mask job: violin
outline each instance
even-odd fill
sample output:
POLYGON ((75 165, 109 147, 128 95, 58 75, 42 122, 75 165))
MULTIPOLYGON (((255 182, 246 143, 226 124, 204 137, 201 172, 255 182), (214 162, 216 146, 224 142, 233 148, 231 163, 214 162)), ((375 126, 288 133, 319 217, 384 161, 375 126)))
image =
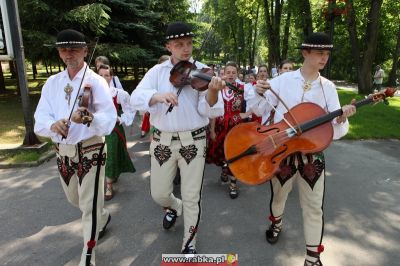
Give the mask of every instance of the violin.
POLYGON ((92 93, 91 86, 86 84, 83 90, 83 94, 79 96, 79 100, 78 105, 81 107, 85 107, 86 109, 86 110, 80 112, 82 123, 83 124, 88 126, 86 127, 90 127, 90 123, 91 123, 93 118, 90 115, 88 110, 87 109, 88 108, 92 101, 92 93))
MULTIPOLYGON (((306 154, 319 152, 327 148, 331 142, 333 137, 333 128, 331 120, 343 114, 342 108, 327 114, 324 109, 316 104, 307 102, 298 104, 289 110, 284 116, 288 123, 283 120, 281 122, 267 126, 261 125, 255 122, 239 124, 230 130, 225 139, 224 146, 224 152, 228 165, 234 176, 244 183, 252 185, 261 184, 269 180, 278 173, 281 161, 290 155, 299 152, 306 154)), ((386 97, 392 97, 397 90, 393 88, 389 88, 383 91, 373 94, 360 101, 353 104, 358 108, 367 104, 382 101, 386 102, 386 97)))
MULTIPOLYGON (((178 90, 177 95, 179 96, 183 87, 190 84, 192 88, 199 91, 203 91, 208 89, 208 85, 214 75, 213 69, 207 68, 197 69, 195 64, 188 61, 180 61, 171 69, 170 74, 170 81, 178 90)), ((229 82, 225 82, 226 86, 235 91, 239 93, 243 93, 243 90, 241 90, 237 87, 229 82)), ((170 104, 169 109, 168 108, 167 113, 172 111, 174 105, 170 104)))
MULTIPOLYGON (((203 91, 208 89, 208 85, 215 73, 209 68, 204 68, 197 71, 195 64, 188 61, 181 61, 175 65, 170 72, 170 81, 176 88, 180 88, 186 85, 191 85, 192 88, 199 91, 203 91)), ((244 92, 234 85, 228 82, 225 82, 228 87, 237 92, 242 93, 244 92)))

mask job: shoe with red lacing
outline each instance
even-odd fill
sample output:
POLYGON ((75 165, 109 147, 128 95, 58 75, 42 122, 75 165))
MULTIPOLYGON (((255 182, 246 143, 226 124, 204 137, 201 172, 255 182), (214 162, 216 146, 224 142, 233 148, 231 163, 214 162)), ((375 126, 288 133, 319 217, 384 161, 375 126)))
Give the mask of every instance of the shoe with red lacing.
POLYGON ((320 245, 317 252, 313 251, 307 249, 307 256, 317 259, 316 261, 312 261, 307 259, 305 259, 304 266, 323 266, 323 265, 320 259, 320 254, 323 250, 323 246, 321 245, 320 245))
POLYGON ((274 221, 273 221, 270 226, 266 231, 266 238, 267 242, 271 244, 275 244, 278 240, 282 229, 281 219, 279 219, 274 221), (280 224, 279 226, 276 224, 280 224))

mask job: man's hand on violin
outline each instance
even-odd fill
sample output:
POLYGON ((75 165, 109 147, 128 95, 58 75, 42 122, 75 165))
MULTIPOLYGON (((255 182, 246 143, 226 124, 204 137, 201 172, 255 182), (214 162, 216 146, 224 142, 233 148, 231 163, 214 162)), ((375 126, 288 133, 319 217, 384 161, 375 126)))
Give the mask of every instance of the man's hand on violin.
POLYGON ((62 136, 66 137, 68 134, 69 124, 67 119, 60 119, 51 125, 50 130, 62 136))
POLYGON ((209 91, 213 91, 217 92, 223 89, 226 85, 224 80, 219 77, 217 77, 213 76, 208 86, 209 91))
POLYGON ((271 87, 268 81, 262 80, 258 80, 256 84, 256 92, 260 95, 264 95, 265 92, 269 89, 271 89, 271 87))
POLYGON ((356 101, 354 98, 351 102, 351 104, 342 106, 342 108, 343 114, 341 116, 337 117, 336 121, 337 123, 341 123, 345 122, 347 118, 355 114, 356 112, 356 106, 354 104, 356 101))
POLYGON ((71 120, 72 121, 78 124, 80 124, 84 122, 86 117, 90 117, 91 118, 87 118, 91 121, 93 118, 94 117, 93 114, 88 111, 87 108, 83 107, 79 107, 72 113, 71 120))

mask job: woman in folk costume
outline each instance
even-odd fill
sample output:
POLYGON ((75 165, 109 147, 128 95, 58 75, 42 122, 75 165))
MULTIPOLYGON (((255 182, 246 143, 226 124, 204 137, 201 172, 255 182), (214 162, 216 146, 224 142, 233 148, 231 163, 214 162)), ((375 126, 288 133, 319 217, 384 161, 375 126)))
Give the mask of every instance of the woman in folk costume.
MULTIPOLYGON (((308 36, 300 47, 304 59, 302 67, 296 71, 287 72, 269 81, 258 81, 253 92, 248 94, 248 103, 253 111, 263 116, 263 122, 268 117, 273 106, 276 106, 275 122, 280 122, 287 110, 284 106, 284 102, 289 109, 301 103, 310 102, 318 105, 328 113, 342 108, 343 114, 332 121, 333 131, 333 139, 341 138, 348 132, 349 126, 347 118, 357 112, 354 105, 345 105, 341 108, 335 85, 330 81, 320 75, 319 70, 324 68, 329 59, 330 51, 334 48, 328 35, 316 32, 308 36), (270 90, 271 88, 281 99, 276 96, 270 90)), ((282 230, 282 221, 286 201, 294 183, 298 185, 300 203, 302 208, 303 223, 306 247, 305 266, 321 266, 320 254, 324 249, 322 242, 324 226, 323 206, 325 189, 325 161, 323 152, 312 154, 294 153, 282 161, 278 173, 270 181, 271 194, 270 205, 270 218, 271 223, 266 231, 266 240, 271 244, 277 243, 282 230)))
MULTIPOLYGON (((114 195, 113 185, 118 179, 121 173, 131 172, 132 173, 136 171, 133 165, 127 149, 126 139, 123 124, 127 126, 131 125, 134 119, 135 111, 130 104, 130 96, 126 91, 110 86, 110 90, 114 105, 118 115, 116 124, 111 134, 106 136, 107 156, 105 173, 106 179, 106 185, 105 200, 107 201, 112 199, 114 195)), ((109 85, 113 77, 111 68, 107 65, 100 65, 98 68, 98 74, 104 78, 109 85)))
MULTIPOLYGON (((221 181, 224 182, 230 181, 229 190, 229 194, 232 199, 237 198, 239 194, 236 182, 237 181, 230 171, 225 162, 224 149, 224 138, 231 128, 240 123, 246 118, 247 118, 249 114, 241 112, 244 104, 243 93, 238 92, 233 90, 226 86, 222 91, 222 94, 224 102, 224 115, 211 120, 210 125, 210 132, 208 142, 208 148, 206 161, 208 163, 212 163, 222 167, 221 181)), ((238 66, 233 62, 229 62, 225 65, 224 72, 224 80, 230 83, 238 85, 235 83, 238 73, 238 66)), ((243 85, 239 85, 240 89, 243 91, 243 85)))

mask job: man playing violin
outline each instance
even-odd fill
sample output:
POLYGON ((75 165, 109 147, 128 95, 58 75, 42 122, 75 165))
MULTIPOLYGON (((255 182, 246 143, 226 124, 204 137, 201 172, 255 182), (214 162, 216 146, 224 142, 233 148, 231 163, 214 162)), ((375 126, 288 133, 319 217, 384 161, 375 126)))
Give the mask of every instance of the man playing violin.
MULTIPOLYGON (((330 81, 320 75, 319 70, 324 68, 329 58, 330 53, 333 48, 330 38, 324 33, 311 33, 300 47, 304 59, 302 67, 296 71, 288 72, 269 81, 258 80, 254 90, 248 96, 248 103, 253 111, 258 115, 262 115, 263 123, 268 118, 273 106, 276 107, 275 122, 280 122, 287 111, 283 103, 290 109, 296 105, 305 102, 311 102, 317 104, 327 112, 331 112, 341 108, 344 114, 331 121, 334 130, 333 139, 339 139, 348 132, 349 124, 347 119, 357 111, 354 105, 345 105, 341 107, 335 85, 330 81), (271 89, 282 99, 278 99, 270 89, 271 89)), ((325 187, 325 163, 324 154, 320 152, 315 154, 306 154, 296 153, 283 160, 278 173, 270 182, 271 193, 270 208, 270 225, 266 232, 266 239, 271 245, 277 242, 282 230, 282 221, 286 200, 294 182, 298 184, 300 203, 302 208, 305 239, 306 243, 305 266, 311 265, 316 266, 322 265, 320 254, 324 248, 322 244, 323 232, 323 203, 325 187)))
POLYGON ((177 218, 183 214, 184 220, 184 234, 181 252, 185 254, 196 253, 196 238, 200 220, 201 208, 200 203, 206 152, 206 128, 209 123, 209 119, 223 115, 224 108, 220 90, 226 85, 220 78, 212 77, 207 90, 203 91, 194 90, 191 85, 185 85, 178 96, 178 90, 170 81, 170 72, 177 63, 187 61, 193 64, 199 69, 205 68, 205 65, 192 59, 193 39, 194 35, 190 26, 181 22, 175 22, 168 25, 166 33, 166 48, 171 54, 170 59, 156 65, 148 71, 131 95, 131 102, 135 110, 148 111, 150 114, 150 120, 155 129, 150 147, 151 163, 151 176, 150 180, 152 197, 165 211, 163 222, 163 228, 167 230, 173 226, 177 218), (177 198, 173 193, 173 180, 176 174, 178 166, 181 174, 181 191, 182 199, 177 198), (171 104, 175 107, 169 112, 167 111, 171 104))
POLYGON ((35 133, 41 136, 51 138, 56 147, 57 161, 62 186, 69 202, 82 211, 82 221, 84 244, 79 265, 95 265, 95 251, 96 241, 103 236, 111 217, 109 213, 104 207, 104 168, 106 157, 103 137, 111 132, 117 120, 117 114, 110 95, 106 81, 88 68, 84 59, 87 54, 87 46, 83 33, 70 29, 58 32, 56 45, 60 57, 66 65, 66 70, 50 77, 43 86, 40 100, 35 113, 35 133), (75 103, 75 98, 81 95, 89 104, 85 107, 78 107, 75 103), (83 88, 79 90, 80 84, 91 89, 85 89, 85 95, 82 96, 83 88), (82 124, 86 120, 92 121, 88 124, 82 124), (82 117, 82 112, 87 113, 82 117))

